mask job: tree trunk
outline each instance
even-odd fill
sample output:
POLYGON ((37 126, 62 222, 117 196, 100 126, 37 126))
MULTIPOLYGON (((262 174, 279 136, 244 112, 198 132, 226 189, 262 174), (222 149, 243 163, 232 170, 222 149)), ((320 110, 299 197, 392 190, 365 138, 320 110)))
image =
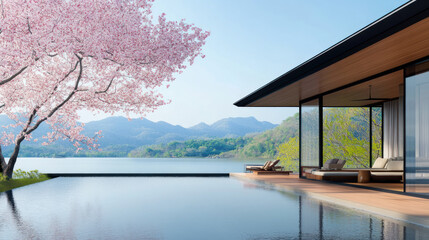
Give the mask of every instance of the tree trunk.
POLYGON ((20 144, 22 141, 23 140, 17 142, 15 146, 14 151, 9 160, 7 164, 6 168, 4 168, 2 174, 8 178, 9 179, 13 178, 12 177, 13 172, 14 168, 19 152, 20 148, 20 144))
POLYGON ((3 174, 5 169, 6 169, 7 165, 3 155, 1 145, 0 146, 0 173, 3 174))

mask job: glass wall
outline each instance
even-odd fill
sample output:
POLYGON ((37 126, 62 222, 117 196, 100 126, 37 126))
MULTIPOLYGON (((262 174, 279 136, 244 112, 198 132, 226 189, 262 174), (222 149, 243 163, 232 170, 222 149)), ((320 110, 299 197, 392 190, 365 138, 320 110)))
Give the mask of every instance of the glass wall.
POLYGON ((429 194, 429 93, 429 72, 425 72, 413 76, 407 77, 405 83, 405 123, 406 125, 405 138, 406 154, 405 152, 406 166, 405 177, 406 191, 409 192, 424 194, 429 194))
POLYGON ((318 167, 319 165, 319 100, 317 99, 301 104, 301 150, 301 167, 311 167, 309 166, 318 167))
POLYGON ((372 160, 370 165, 372 165, 378 157, 383 157, 382 144, 382 130, 383 132, 382 125, 382 107, 372 107, 371 118, 372 144, 372 156, 371 154, 372 159, 370 160, 372 160))

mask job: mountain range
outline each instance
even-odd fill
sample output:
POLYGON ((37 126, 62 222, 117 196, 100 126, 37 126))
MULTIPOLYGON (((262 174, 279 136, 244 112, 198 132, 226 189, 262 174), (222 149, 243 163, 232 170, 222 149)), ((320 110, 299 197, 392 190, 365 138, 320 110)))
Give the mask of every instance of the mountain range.
MULTIPOLYGON (((179 125, 173 125, 163 121, 155 122, 145 119, 135 119, 129 120, 124 117, 110 117, 105 119, 86 123, 83 132, 86 135, 91 136, 101 129, 103 137, 99 140, 100 148, 104 151, 117 152, 122 154, 140 146, 167 143, 174 141, 184 141, 192 139, 202 139, 225 138, 241 137, 248 134, 264 132, 277 126, 278 125, 263 121, 259 121, 252 117, 244 117, 228 118, 222 119, 210 125, 204 123, 200 123, 190 128, 185 128, 179 125)), ((58 156, 65 155, 69 155, 74 152, 74 148, 68 141, 58 141, 50 146, 43 146, 38 142, 24 142, 19 156, 57 156, 56 152, 63 152, 58 156)), ((49 128, 46 124, 42 124, 33 134, 33 138, 40 138, 48 132, 49 128)), ((0 115, 0 125, 4 126, 13 122, 4 115, 0 115)), ((12 150, 12 146, 8 146, 3 149, 6 156, 10 154, 12 150)), ((113 153, 107 155, 111 157, 113 153)))
POLYGON ((243 137, 210 139, 198 140, 193 139, 184 141, 174 141, 167 144, 160 144, 140 147, 132 150, 128 153, 128 157, 149 158, 162 158, 201 157, 226 158, 233 158, 244 159, 246 158, 271 159, 277 156, 280 145, 287 142, 292 138, 298 136, 299 115, 297 114, 288 118, 276 127, 257 134, 249 134, 243 137))
POLYGON ((189 128, 185 128, 179 125, 173 125, 163 121, 153 122, 147 119, 134 119, 130 121, 123 117, 110 117, 102 120, 90 122, 85 125, 84 134, 92 134, 98 130, 102 131, 103 137, 99 142, 102 147, 111 145, 124 144, 135 146, 150 145, 154 144, 167 143, 173 141, 182 141, 192 139, 205 139, 214 138, 237 137, 252 133, 262 132, 273 128, 278 125, 267 122, 262 122, 257 120, 253 117, 248 117, 226 118, 218 121, 210 125, 201 123, 189 128))

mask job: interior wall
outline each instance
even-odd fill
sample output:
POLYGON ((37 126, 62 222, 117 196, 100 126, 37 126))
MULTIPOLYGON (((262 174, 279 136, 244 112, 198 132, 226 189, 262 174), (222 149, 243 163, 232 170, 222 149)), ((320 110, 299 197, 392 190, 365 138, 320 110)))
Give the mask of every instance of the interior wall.
POLYGON ((400 96, 399 99, 394 100, 383 103, 383 111, 384 116, 383 121, 383 129, 384 133, 383 142, 383 154, 384 158, 400 157, 404 157, 404 100, 403 96, 400 96))

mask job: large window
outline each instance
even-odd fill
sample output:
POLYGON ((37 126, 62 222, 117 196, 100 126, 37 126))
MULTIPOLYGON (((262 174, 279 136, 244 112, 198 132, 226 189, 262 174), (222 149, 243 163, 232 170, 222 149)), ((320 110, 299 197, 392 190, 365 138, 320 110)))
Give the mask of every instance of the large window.
POLYGON ((382 107, 328 107, 320 108, 318 99, 309 102, 301 104, 301 166, 308 167, 318 167, 321 147, 323 150, 323 163, 329 159, 336 158, 346 160, 345 168, 366 168, 370 167, 376 158, 382 156, 382 107), (323 133, 320 135, 320 119, 321 117, 320 110, 323 111, 322 123, 323 133), (321 135, 323 142, 319 141, 321 135))
POLYGON ((301 166, 313 166, 318 167, 319 165, 319 116, 319 103, 318 99, 312 101, 301 104, 301 150, 301 166))
POLYGON ((405 120, 406 126, 405 138, 406 154, 406 168, 405 177, 406 191, 411 192, 425 194, 429 194, 429 93, 429 72, 425 72, 413 76, 407 77, 405 83, 405 102, 406 116, 405 120))
POLYGON ((323 127, 323 157, 324 161, 335 158, 346 160, 345 168, 367 168, 370 164, 370 108, 366 107, 336 107, 330 108, 324 108, 323 118, 324 122, 323 127))

